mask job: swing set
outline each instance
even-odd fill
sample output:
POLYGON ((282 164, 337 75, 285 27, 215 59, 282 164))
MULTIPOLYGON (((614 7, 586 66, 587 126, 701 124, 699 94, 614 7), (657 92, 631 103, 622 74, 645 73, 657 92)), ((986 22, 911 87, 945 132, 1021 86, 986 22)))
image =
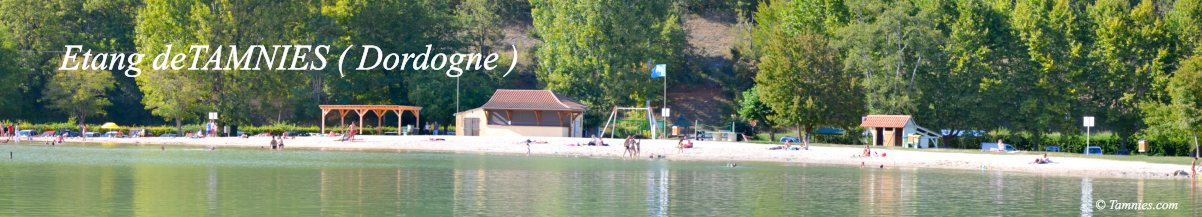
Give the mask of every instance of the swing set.
POLYGON ((651 134, 651 138, 658 138, 657 128, 662 127, 654 117, 653 109, 649 107, 644 107, 640 108, 636 107, 614 107, 611 112, 611 114, 603 127, 600 136, 604 137, 607 131, 610 133, 610 138, 614 138, 619 124, 628 123, 633 123, 638 126, 638 131, 645 131, 649 129, 651 134), (619 111, 644 111, 646 120, 628 119, 617 119, 619 111), (612 131, 610 131, 610 126, 614 127, 612 131), (643 123, 647 123, 644 127, 643 123))

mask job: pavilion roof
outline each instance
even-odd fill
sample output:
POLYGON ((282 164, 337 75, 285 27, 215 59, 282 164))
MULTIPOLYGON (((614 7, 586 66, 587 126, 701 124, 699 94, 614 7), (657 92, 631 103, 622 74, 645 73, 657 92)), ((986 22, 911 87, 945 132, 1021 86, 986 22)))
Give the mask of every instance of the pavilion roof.
POLYGON ((573 99, 560 95, 556 94, 549 90, 522 90, 498 89, 493 95, 488 102, 484 104, 481 108, 486 109, 509 110, 541 110, 564 111, 586 111, 588 107, 573 99))
POLYGON ((422 107, 413 106, 397 105, 319 105, 319 108, 325 110, 408 110, 421 111, 422 107))

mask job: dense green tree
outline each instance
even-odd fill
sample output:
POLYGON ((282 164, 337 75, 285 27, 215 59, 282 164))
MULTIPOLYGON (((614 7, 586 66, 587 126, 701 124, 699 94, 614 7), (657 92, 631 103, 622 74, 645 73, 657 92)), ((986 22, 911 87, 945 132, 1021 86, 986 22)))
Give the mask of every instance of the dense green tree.
POLYGON ((607 0, 585 2, 562 0, 537 0, 531 2, 534 34, 544 42, 535 52, 537 65, 536 72, 543 87, 564 95, 576 98, 592 108, 587 119, 602 119, 601 114, 614 106, 627 105, 642 105, 644 100, 661 99, 662 86, 660 81, 648 79, 648 62, 668 65, 669 76, 683 69, 678 65, 684 45, 684 36, 677 10, 670 1, 654 1, 631 4, 625 1, 607 0))
POLYGON ((1174 43, 1152 1, 1145 0, 1132 9, 1127 0, 1100 0, 1090 7, 1090 17, 1098 28, 1094 31, 1098 45, 1093 54, 1097 60, 1100 78, 1094 79, 1093 104, 1099 105, 1103 115, 1102 120, 1123 139, 1143 127, 1138 104, 1142 101, 1164 101, 1169 72, 1175 63, 1174 43))
POLYGON ((844 62, 846 70, 863 74, 863 85, 868 112, 875 114, 915 114, 922 94, 920 87, 915 81, 921 72, 942 70, 943 57, 938 46, 946 41, 938 28, 938 19, 942 18, 942 8, 934 7, 919 7, 916 1, 862 1, 848 4, 853 15, 849 25, 837 31, 837 44, 845 54, 844 62))
POLYGON ((2 25, 0 25, 0 119, 8 120, 26 117, 19 113, 22 101, 20 95, 23 80, 27 71, 19 67, 18 63, 21 57, 17 51, 13 48, 13 44, 9 36, 7 29, 2 25))
POLYGON ((1173 124, 1179 129, 1190 134, 1193 138, 1194 150, 1198 150, 1198 132, 1202 130, 1202 57, 1194 57, 1183 62, 1180 69, 1174 73, 1168 87, 1168 93, 1171 98, 1171 108, 1177 121, 1173 124))
POLYGON ((804 138, 803 142, 808 144, 808 133, 819 126, 850 126, 859 121, 858 117, 863 113, 858 91, 854 91, 858 80, 856 77, 843 72, 837 50, 831 46, 825 36, 805 32, 793 35, 780 31, 776 32, 764 47, 760 65, 760 71, 756 78, 760 98, 773 112, 769 117, 774 123, 797 126, 799 138, 804 138))
MULTIPOLYGON (((18 109, 17 114, 24 119, 38 121, 64 120, 67 115, 47 110, 44 104, 39 103, 48 80, 55 74, 55 70, 58 66, 52 63, 61 55, 65 45, 82 45, 97 52, 133 52, 133 41, 132 37, 133 15, 142 2, 135 0, 92 1, 86 0, 53 0, 45 1, 23 0, 0 0, 0 24, 9 35, 12 48, 18 51, 10 67, 20 69, 21 73, 17 76, 20 88, 16 89, 21 97, 9 105, 18 109)), ((142 110, 129 110, 128 107, 136 106, 139 99, 139 91, 131 80, 123 78, 116 78, 116 85, 106 97, 112 99, 113 105, 105 109, 109 111, 122 111, 111 115, 123 118, 144 118, 149 114, 142 110)), ((119 71, 112 74, 120 75, 119 71)))
POLYGON ((49 107, 68 114, 77 121, 82 132, 84 125, 89 117, 106 114, 104 108, 112 103, 106 98, 106 92, 114 86, 113 78, 110 72, 98 70, 59 70, 48 82, 42 99, 49 107))
POLYGON ((200 24, 208 13, 207 6, 198 2, 177 0, 148 0, 145 7, 139 10, 136 28, 136 41, 139 52, 148 55, 139 67, 144 71, 136 78, 137 83, 144 94, 142 101, 146 109, 151 110, 152 114, 174 122, 177 128, 178 133, 183 134, 183 121, 199 118, 203 112, 212 111, 212 92, 203 72, 180 70, 154 70, 152 66, 154 56, 167 51, 167 45, 171 45, 172 53, 185 52, 188 45, 199 44, 206 31, 200 24))
POLYGON ((1181 56, 1189 56, 1198 54, 1202 54, 1202 0, 1177 0, 1172 8, 1165 17, 1167 28, 1177 36, 1180 43, 1178 46, 1181 56))
POLYGON ((758 92, 759 87, 753 87, 750 89, 743 92, 739 102, 738 113, 741 118, 750 120, 756 122, 757 127, 761 126, 769 132, 769 140, 776 138, 776 132, 774 129, 775 125, 770 117, 774 114, 771 108, 764 104, 758 92))
POLYGON ((920 78, 924 95, 918 108, 919 112, 917 116, 924 124, 952 130, 951 135, 958 135, 958 130, 989 129, 1007 114, 1001 113, 1004 100, 997 100, 1008 98, 1001 83, 1007 76, 1003 74, 1010 66, 1002 59, 1015 58, 1012 42, 1016 40, 1011 33, 1004 12, 995 10, 986 3, 979 0, 958 1, 955 5, 956 11, 953 19, 949 19, 949 31, 946 44, 941 47, 947 56, 947 71, 930 71, 920 78))
POLYGON ((1029 63, 1007 73, 1005 96, 1000 99, 1012 103, 1002 106, 1002 111, 1011 110, 1012 114, 1009 119, 1012 129, 1033 133, 1037 139, 1050 131, 1066 131, 1072 135, 1078 123, 1076 115, 1086 111, 1074 110, 1079 104, 1076 97, 1084 92, 1080 88, 1087 86, 1080 84, 1091 70, 1090 66, 1089 49, 1092 44, 1090 37, 1090 28, 1084 14, 1084 6, 1067 0, 1029 0, 1017 2, 1012 13, 1015 31, 1026 50, 1023 61, 1029 63))

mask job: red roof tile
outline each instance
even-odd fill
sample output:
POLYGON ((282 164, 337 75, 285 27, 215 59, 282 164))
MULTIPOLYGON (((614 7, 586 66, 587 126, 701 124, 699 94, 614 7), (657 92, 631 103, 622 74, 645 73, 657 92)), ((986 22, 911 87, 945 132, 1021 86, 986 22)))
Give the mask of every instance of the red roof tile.
POLYGON ((894 128, 901 128, 905 127, 906 123, 910 121, 911 117, 910 115, 869 115, 864 117, 862 121, 861 127, 871 127, 894 128))
POLYGON ((549 90, 520 90, 498 89, 493 95, 488 102, 481 107, 485 109, 531 110, 579 111, 583 111, 588 108, 576 100, 556 94, 549 90))

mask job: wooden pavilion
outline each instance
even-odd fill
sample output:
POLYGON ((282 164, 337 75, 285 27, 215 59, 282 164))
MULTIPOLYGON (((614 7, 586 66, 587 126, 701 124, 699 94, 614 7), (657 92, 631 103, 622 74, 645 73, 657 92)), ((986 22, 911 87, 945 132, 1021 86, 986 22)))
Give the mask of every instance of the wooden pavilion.
POLYGON ((416 118, 416 123, 420 123, 420 112, 423 107, 396 105, 318 105, 322 111, 321 122, 321 133, 325 135, 326 117, 331 111, 338 111, 340 118, 340 126, 345 127, 345 116, 353 111, 359 118, 358 131, 362 133, 363 122, 364 116, 369 113, 376 114, 378 122, 377 127, 382 127, 383 116, 390 112, 395 113, 398 117, 398 123, 397 127, 398 135, 401 135, 403 115, 406 111, 412 112, 416 118))

